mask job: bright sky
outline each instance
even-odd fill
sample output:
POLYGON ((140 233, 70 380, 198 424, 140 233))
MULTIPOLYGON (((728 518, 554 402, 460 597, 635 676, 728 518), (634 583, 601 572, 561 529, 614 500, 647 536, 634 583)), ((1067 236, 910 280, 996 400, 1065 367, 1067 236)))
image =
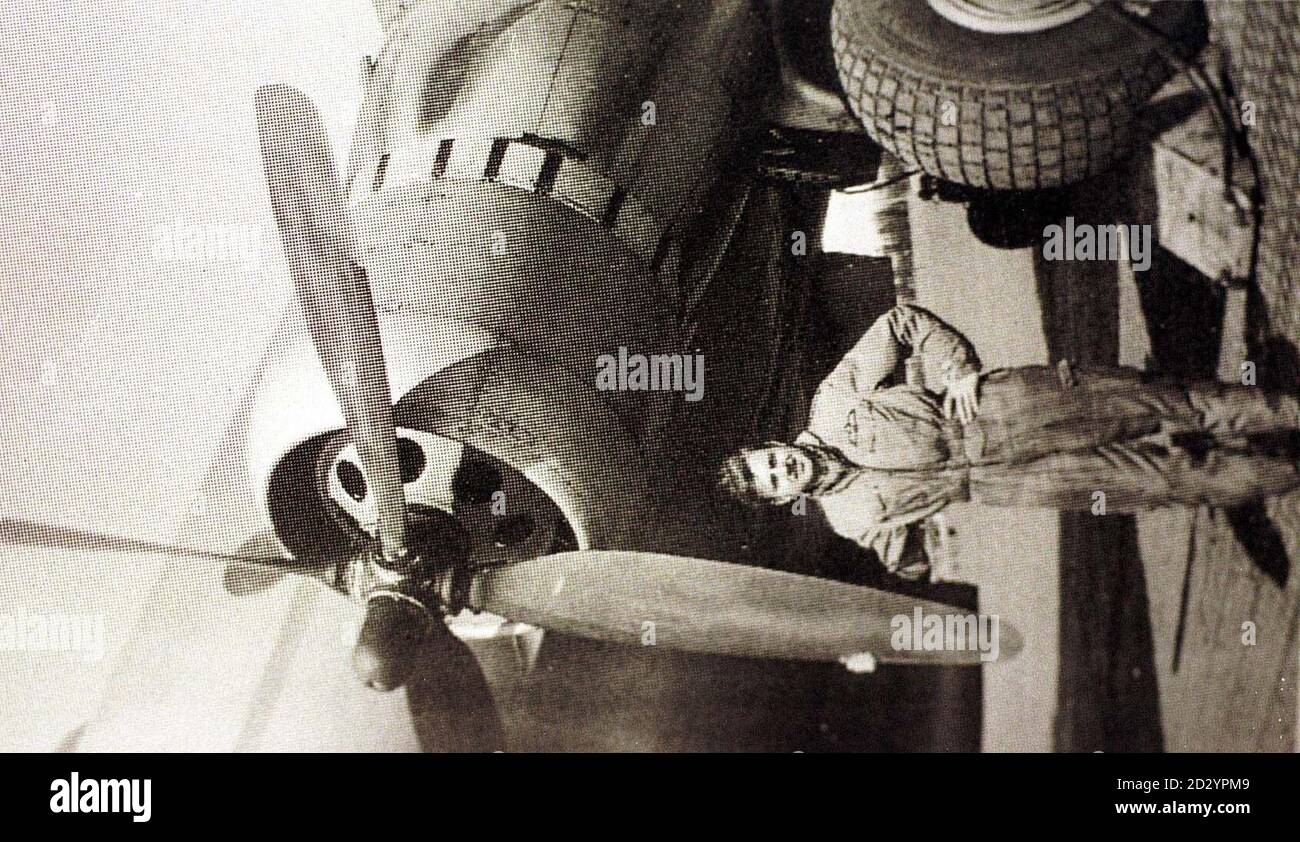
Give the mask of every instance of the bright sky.
MULTIPOLYGON (((209 469, 234 407, 287 303, 289 290, 265 192, 253 123, 252 94, 257 84, 277 80, 301 87, 318 102, 342 160, 358 105, 360 57, 378 44, 379 27, 367 0, 335 0, 328 6, 306 0, 122 0, 109 4, 28 3, 5 18, 0 48, 0 244, 0 466, 0 516, 18 516, 161 540, 171 539, 209 469), (259 241, 251 260, 193 261, 159 246, 161 232, 195 226, 259 241)), ((90 664, 75 654, 0 653, 0 749, 47 749, 95 710, 113 654, 126 643, 158 567, 149 559, 121 555, 79 560, 65 553, 28 553, 0 549, 0 613, 73 610, 103 615, 107 658, 90 664)))

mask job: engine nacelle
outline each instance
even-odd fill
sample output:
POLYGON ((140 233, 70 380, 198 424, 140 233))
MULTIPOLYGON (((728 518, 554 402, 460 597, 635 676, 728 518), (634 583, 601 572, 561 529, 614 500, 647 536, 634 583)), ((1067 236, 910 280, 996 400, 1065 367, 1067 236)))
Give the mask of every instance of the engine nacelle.
MULTIPOLYGON (((627 423, 601 400, 590 379, 583 378, 537 352, 530 352, 479 327, 449 319, 385 313, 380 320, 397 427, 419 437, 431 461, 422 472, 433 477, 424 487, 449 489, 462 457, 458 444, 491 456, 547 497, 561 513, 578 547, 642 546, 647 513, 653 509, 644 452, 627 423), (445 449, 429 445, 433 437, 453 444, 445 449)), ((268 359, 255 392, 248 422, 247 467, 263 517, 291 551, 301 552, 304 546, 294 533, 309 532, 312 540, 330 542, 330 519, 322 517, 321 508, 335 505, 321 470, 347 446, 342 414, 303 325, 294 319, 268 359), (318 453, 331 432, 336 434, 332 450, 322 457, 318 453)), ((529 492, 523 482, 506 485, 515 501, 529 492)), ((365 525, 364 507, 358 503, 352 517, 365 525)), ((436 491, 433 499, 411 501, 440 505, 436 491)))

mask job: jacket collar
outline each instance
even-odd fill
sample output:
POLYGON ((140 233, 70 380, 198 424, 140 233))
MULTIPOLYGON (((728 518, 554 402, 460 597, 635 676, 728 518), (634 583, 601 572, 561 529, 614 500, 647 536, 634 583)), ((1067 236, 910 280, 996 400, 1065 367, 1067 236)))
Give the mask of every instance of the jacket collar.
POLYGON ((804 430, 795 440, 795 444, 815 452, 821 457, 825 471, 805 493, 815 498, 823 495, 836 493, 849 484, 861 469, 847 458, 839 449, 827 444, 818 436, 809 430, 804 430))

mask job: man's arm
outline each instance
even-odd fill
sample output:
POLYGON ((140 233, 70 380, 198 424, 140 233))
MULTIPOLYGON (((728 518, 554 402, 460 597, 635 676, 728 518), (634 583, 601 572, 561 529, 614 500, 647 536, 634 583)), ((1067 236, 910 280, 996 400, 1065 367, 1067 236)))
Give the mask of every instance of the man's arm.
POLYGON ((921 580, 928 576, 930 569, 929 562, 925 554, 923 543, 914 526, 897 526, 872 530, 859 539, 859 545, 874 551, 882 564, 890 573, 911 581, 921 580))
POLYGON ((961 333, 928 311, 910 304, 898 304, 877 320, 826 379, 859 394, 876 391, 894 371, 907 352, 926 355, 938 362, 945 384, 950 384, 980 370, 980 362, 973 346, 961 333))

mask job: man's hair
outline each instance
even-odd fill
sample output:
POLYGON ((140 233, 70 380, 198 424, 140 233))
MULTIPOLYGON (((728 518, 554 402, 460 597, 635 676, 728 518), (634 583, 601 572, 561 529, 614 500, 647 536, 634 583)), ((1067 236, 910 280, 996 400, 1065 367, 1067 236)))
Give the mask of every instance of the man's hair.
POLYGON ((730 495, 750 505, 762 505, 777 504, 777 500, 759 495, 755 478, 747 462, 747 458, 750 454, 775 446, 785 446, 784 442, 768 441, 757 447, 744 448, 723 460, 718 472, 718 485, 730 495))

